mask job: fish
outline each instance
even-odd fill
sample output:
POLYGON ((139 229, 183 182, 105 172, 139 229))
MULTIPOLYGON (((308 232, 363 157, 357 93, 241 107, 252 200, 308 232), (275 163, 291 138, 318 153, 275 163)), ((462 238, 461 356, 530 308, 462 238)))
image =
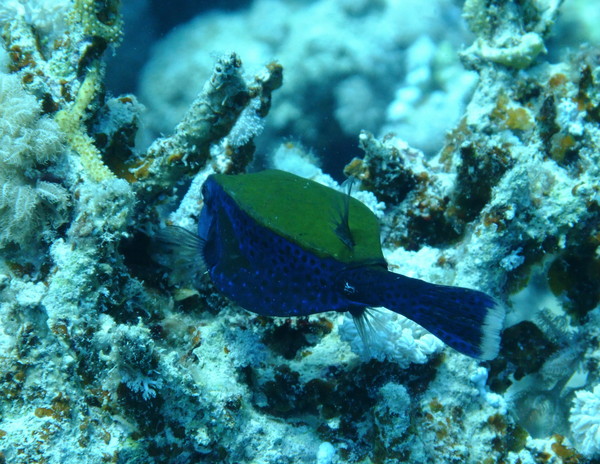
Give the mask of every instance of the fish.
POLYGON ((202 186, 203 205, 196 234, 178 227, 170 242, 179 246, 187 261, 207 272, 216 289, 230 300, 245 309, 264 316, 279 317, 305 316, 330 311, 347 312, 351 315, 364 342, 368 343, 378 325, 373 322, 373 308, 386 308, 415 322, 459 352, 479 360, 491 360, 498 355, 504 315, 504 307, 491 296, 475 289, 435 284, 389 271, 381 246, 379 221, 372 211, 360 201, 345 193, 287 172, 273 169, 254 173, 231 175, 211 174, 202 186))

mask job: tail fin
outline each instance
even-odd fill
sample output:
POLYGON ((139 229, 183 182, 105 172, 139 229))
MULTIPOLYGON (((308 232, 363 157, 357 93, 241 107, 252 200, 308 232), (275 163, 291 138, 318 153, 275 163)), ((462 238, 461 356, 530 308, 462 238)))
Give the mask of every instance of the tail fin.
POLYGON ((373 307, 383 306, 412 320, 439 338, 445 343, 458 351, 471 357, 488 360, 495 358, 498 354, 504 317, 504 309, 494 298, 480 291, 459 287, 436 285, 373 267, 365 267, 345 271, 339 276, 343 279, 344 291, 347 298, 353 302, 373 307))

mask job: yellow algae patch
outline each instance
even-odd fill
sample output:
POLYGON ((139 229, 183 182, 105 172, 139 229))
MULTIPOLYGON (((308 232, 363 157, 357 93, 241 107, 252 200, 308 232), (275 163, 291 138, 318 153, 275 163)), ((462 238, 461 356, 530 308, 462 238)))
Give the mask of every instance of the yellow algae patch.
POLYGON ((492 118, 498 120, 501 125, 508 129, 525 131, 533 128, 535 124, 534 119, 529 109, 517 105, 510 101, 506 95, 501 95, 498 99, 496 106, 491 113, 492 118))
POLYGON ((79 90, 75 101, 71 107, 60 111, 56 114, 55 119, 60 128, 64 133, 69 144, 80 156, 81 162, 84 169, 88 174, 92 180, 99 182, 108 179, 112 179, 117 178, 103 162, 100 152, 94 144, 92 138, 87 134, 83 125, 83 121, 86 110, 90 105, 100 86, 101 74, 98 68, 94 66, 87 75, 79 90))
POLYGON ((70 21, 74 23, 79 23, 83 28, 84 33, 89 36, 100 37, 110 43, 118 44, 121 42, 123 34, 123 20, 119 10, 119 1, 115 0, 110 0, 99 2, 96 0, 75 0, 74 5, 69 17, 70 21))

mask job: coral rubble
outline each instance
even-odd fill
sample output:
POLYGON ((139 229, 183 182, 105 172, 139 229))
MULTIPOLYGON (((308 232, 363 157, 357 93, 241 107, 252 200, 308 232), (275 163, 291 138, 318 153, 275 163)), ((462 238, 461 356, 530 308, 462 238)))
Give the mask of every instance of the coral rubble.
POLYGON ((0 9, 0 463, 315 463, 587 463, 600 458, 600 386, 600 57, 592 46, 566 51, 551 64, 550 34, 562 6, 562 0, 466 1, 462 13, 475 38, 459 55, 456 48, 468 34, 460 25, 444 39, 444 28, 457 11, 455 1, 436 0, 427 12, 419 1, 316 0, 311 2, 256 0, 246 12, 205 14, 163 42, 142 77, 142 93, 150 107, 148 138, 156 131, 171 132, 140 147, 134 142, 145 116, 135 95, 110 96, 104 85, 104 56, 121 43, 123 23, 118 0, 5 0, 0 9), (342 189, 319 165, 319 157, 295 140, 280 141, 285 127, 305 132, 304 144, 335 146, 338 137, 355 140, 363 156, 345 160, 345 172, 359 180, 352 194, 367 204, 381 220, 384 251, 391 270, 437 283, 477 288, 493 294, 509 308, 499 357, 483 364, 452 351, 409 320, 382 311, 377 320, 389 326, 367 350, 347 316, 329 313, 302 318, 268 318, 245 312, 218 295, 205 275, 192 282, 151 261, 153 244, 147 236, 169 223, 194 230, 202 205, 200 186, 210 173, 243 173, 253 160, 256 139, 271 118, 276 129, 267 135, 276 149, 262 161, 342 189), (182 37, 204 43, 209 35, 217 46, 235 49, 207 62, 211 48, 192 53, 182 37), (417 134, 437 112, 444 120, 417 134), (197 82, 200 68, 207 82, 197 82), (239 33, 247 43, 232 41, 239 33))

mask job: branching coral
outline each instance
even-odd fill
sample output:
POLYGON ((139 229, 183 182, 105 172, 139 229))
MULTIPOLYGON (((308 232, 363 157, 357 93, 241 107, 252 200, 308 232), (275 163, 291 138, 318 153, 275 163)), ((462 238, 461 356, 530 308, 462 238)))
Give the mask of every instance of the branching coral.
MULTIPOLYGON (((270 107, 271 93, 282 84, 282 67, 275 63, 271 64, 251 82, 247 82, 242 75, 242 62, 236 54, 230 54, 219 59, 214 68, 213 73, 183 119, 177 126, 172 136, 156 140, 149 148, 143 160, 139 161, 139 166, 132 167, 131 171, 136 178, 144 180, 144 191, 151 192, 156 188, 169 183, 186 171, 194 171, 208 160, 210 145, 228 135, 235 125, 244 110, 261 117, 265 116, 270 107), (253 108, 247 108, 253 98, 257 103, 253 108)), ((235 148, 245 144, 253 137, 252 132, 256 133, 254 123, 246 126, 242 137, 240 132, 234 137, 239 141, 230 150, 229 157, 234 160, 235 148)), ((240 170, 233 162, 222 170, 240 170)))
POLYGON ((75 101, 71 106, 57 113, 55 120, 58 124, 60 128, 65 134, 68 142, 75 151, 79 154, 83 168, 93 181, 99 181, 111 179, 115 179, 115 176, 102 161, 101 154, 94 144, 92 139, 86 132, 83 126, 86 113, 99 90, 101 73, 98 62, 94 67, 89 71, 84 81, 80 87, 75 101))
MULTIPOLYGON (((140 199, 151 202, 173 184, 196 175, 202 180, 212 172, 236 173, 244 169, 251 160, 254 150, 253 139, 262 129, 261 119, 269 113, 272 92, 281 86, 283 69, 278 63, 270 63, 250 81, 243 77, 241 60, 234 52, 220 58, 214 68, 213 73, 183 119, 176 127, 173 135, 155 140, 142 157, 131 162, 129 168, 130 176, 139 188, 137 192, 140 199)), ((196 187, 190 196, 197 198, 200 190, 196 187)), ((142 215, 150 214, 143 210, 142 215)))

